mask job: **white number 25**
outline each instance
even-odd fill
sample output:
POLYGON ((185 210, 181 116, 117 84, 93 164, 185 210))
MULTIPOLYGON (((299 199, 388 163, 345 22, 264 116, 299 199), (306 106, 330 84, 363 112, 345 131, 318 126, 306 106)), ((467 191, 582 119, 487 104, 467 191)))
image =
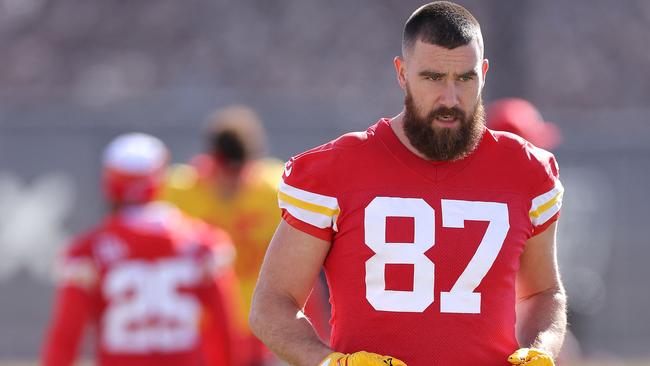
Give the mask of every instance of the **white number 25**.
MULTIPOLYGON (((365 209, 365 242, 375 253, 366 263, 366 297, 375 310, 401 312, 422 312, 434 302, 434 280, 435 264, 423 254, 435 245, 435 210, 421 198, 376 197, 365 209), (414 242, 407 245, 386 243, 386 217, 412 217, 414 221, 414 242), (385 290, 385 264, 412 264, 414 273, 412 291, 385 290)), ((442 199, 441 203, 442 219, 442 228, 463 228, 465 220, 489 222, 486 232, 478 247, 476 252, 449 292, 440 292, 440 311, 444 313, 481 313, 481 294, 474 292, 493 264, 502 246, 509 229, 508 209, 506 203, 454 200, 442 199)))
POLYGON ((104 327, 103 341, 105 348, 113 352, 136 354, 151 352, 178 352, 187 350, 194 346, 198 340, 198 324, 200 313, 200 302, 192 295, 178 291, 179 286, 195 286, 201 276, 196 264, 189 260, 172 258, 149 262, 134 260, 125 262, 108 271, 103 288, 103 293, 110 302, 103 318, 104 327), (152 323, 148 322, 149 319, 157 319, 152 323))

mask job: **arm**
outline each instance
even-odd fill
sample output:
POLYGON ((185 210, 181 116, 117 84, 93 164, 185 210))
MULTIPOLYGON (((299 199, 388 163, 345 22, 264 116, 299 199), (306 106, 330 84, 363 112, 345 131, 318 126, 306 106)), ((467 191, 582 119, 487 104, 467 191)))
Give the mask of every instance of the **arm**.
POLYGON ((520 268, 516 279, 517 304, 516 308, 517 314, 517 337, 521 347, 537 348, 549 352, 553 358, 557 357, 563 342, 566 329, 566 297, 559 273, 556 256, 556 223, 553 223, 544 231, 528 240, 521 258, 520 268))
POLYGON ((308 319, 302 315, 301 311, 317 277, 330 247, 330 243, 293 228, 283 220, 280 224, 269 246, 255 291, 249 320, 251 329, 264 343, 281 358, 293 365, 315 366, 333 351, 321 342, 308 319))
POLYGON ((326 284, 319 278, 315 282, 311 293, 305 305, 304 310, 305 315, 308 317, 321 340, 328 344, 331 336, 331 330, 329 322, 330 314, 328 293, 327 291, 326 284))
POLYGON ((72 365, 77 353, 78 347, 83 333, 83 329, 89 315, 89 297, 86 291, 76 286, 63 286, 57 292, 52 322, 44 346, 42 358, 42 364, 46 366, 59 366, 72 365))

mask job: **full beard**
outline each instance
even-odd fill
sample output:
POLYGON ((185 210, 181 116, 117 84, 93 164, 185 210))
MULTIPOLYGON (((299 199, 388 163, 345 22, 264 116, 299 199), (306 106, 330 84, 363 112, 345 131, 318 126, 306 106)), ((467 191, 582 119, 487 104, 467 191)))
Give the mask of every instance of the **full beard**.
POLYGON ((423 117, 415 105, 411 93, 407 87, 405 101, 405 109, 403 119, 403 126, 405 134, 413 147, 427 158, 434 161, 448 161, 462 159, 471 153, 477 146, 484 132, 485 115, 482 97, 480 96, 474 109, 469 117, 460 109, 456 107, 449 108, 441 107, 431 111, 423 117), (433 121, 440 116, 452 116, 461 121, 458 128, 447 128, 435 126, 433 121))

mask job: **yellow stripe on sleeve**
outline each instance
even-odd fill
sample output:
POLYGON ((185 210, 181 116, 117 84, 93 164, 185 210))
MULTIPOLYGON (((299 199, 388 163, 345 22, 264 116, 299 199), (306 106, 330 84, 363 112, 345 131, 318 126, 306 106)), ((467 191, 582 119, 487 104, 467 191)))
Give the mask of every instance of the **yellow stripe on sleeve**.
POLYGON ((546 211, 555 205, 560 198, 562 194, 562 192, 558 192, 553 198, 546 203, 540 206, 535 210, 530 212, 529 215, 532 218, 537 218, 546 211))
POLYGON ((302 209, 331 217, 339 214, 340 210, 338 208, 334 209, 319 205, 303 201, 294 197, 288 195, 280 191, 278 194, 280 200, 302 209))

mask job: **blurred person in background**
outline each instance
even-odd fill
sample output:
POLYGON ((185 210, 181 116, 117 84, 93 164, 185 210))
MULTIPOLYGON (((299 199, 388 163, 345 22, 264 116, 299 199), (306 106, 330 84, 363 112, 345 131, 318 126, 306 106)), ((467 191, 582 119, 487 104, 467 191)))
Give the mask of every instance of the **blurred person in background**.
MULTIPOLYGON (((493 130, 511 132, 523 138, 538 147, 552 151, 562 144, 563 138, 560 130, 553 122, 545 121, 537 108, 529 101, 519 98, 503 98, 491 102, 486 109, 486 126, 493 130)), ((581 360, 581 352, 579 342, 573 333, 580 318, 572 315, 572 309, 569 304, 568 311, 569 325, 563 347, 558 357, 561 362, 581 360)))
MULTIPOLYGON (((240 332, 240 337, 237 343, 237 363, 246 366, 262 365, 273 362, 272 355, 266 348, 249 330, 247 320, 253 292, 267 247, 281 218, 281 212, 277 205, 278 186, 283 170, 283 162, 267 156, 266 133, 258 115, 249 107, 239 105, 226 107, 215 111, 208 119, 204 134, 206 150, 192 158, 189 164, 179 164, 171 168, 161 198, 174 204, 188 214, 225 230, 231 237, 236 249, 235 269, 239 285, 238 314, 236 321, 240 332)), ((328 339, 327 309, 324 285, 319 280, 314 287, 314 293, 307 305, 307 313, 323 339, 328 339)))
POLYGON ((192 366, 231 365, 231 331, 222 286, 231 267, 234 250, 227 234, 189 217, 171 205, 153 200, 161 186, 168 159, 168 150, 159 139, 146 134, 132 133, 117 137, 104 149, 102 184, 110 210, 108 216, 92 230, 79 236, 67 250, 59 265, 59 283, 50 328, 46 336, 42 358, 44 366, 65 366, 73 364, 85 326, 91 323, 95 328, 97 364, 105 366, 187 365, 192 366))
POLYGON ((351 133, 289 159, 278 194, 284 217, 269 247, 255 292, 250 319, 251 328, 272 350, 293 365, 397 366, 466 365, 501 365, 552 366, 562 344, 566 326, 566 299, 556 260, 556 226, 562 202, 563 189, 555 156, 510 133, 494 131, 485 128, 482 95, 488 69, 479 22, 464 7, 447 1, 436 1, 420 7, 408 18, 403 31, 402 56, 393 59, 398 81, 404 92, 404 108, 394 118, 383 118, 363 132, 351 133), (307 297, 309 289, 323 266, 327 275, 333 314, 331 345, 322 343, 305 319, 297 315, 307 297))
POLYGON ((486 126, 493 130, 511 132, 523 138, 538 147, 548 150, 554 150, 562 141, 562 136, 560 131, 554 123, 545 121, 536 107, 528 101, 520 98, 502 98, 494 101, 487 106, 486 111, 486 126))

